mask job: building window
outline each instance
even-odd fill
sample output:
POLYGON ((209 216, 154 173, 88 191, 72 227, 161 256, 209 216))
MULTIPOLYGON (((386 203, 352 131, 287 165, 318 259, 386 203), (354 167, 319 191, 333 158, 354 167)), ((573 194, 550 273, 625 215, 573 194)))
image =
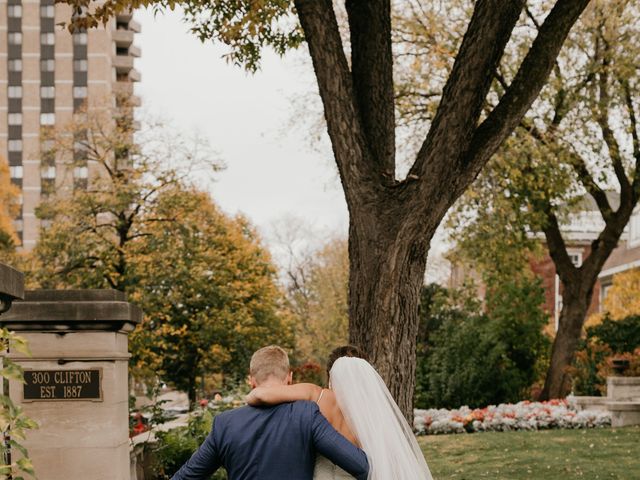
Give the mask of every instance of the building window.
POLYGON ((73 97, 76 98, 86 98, 87 96, 87 87, 83 86, 77 86, 73 88, 73 97))
POLYGON ((80 33, 74 33, 73 36, 73 41, 74 45, 87 45, 87 40, 88 40, 86 32, 82 32, 80 33))
POLYGON ((22 71, 22 60, 20 59, 13 59, 8 61, 8 67, 9 71, 18 72, 22 71))
POLYGON ((8 151, 11 152, 21 152, 22 150, 22 140, 18 139, 8 140, 8 151))
POLYGON ((582 265, 582 252, 569 252, 569 256, 571 260, 571 261, 576 268, 580 268, 582 265))
POLYGON ((18 179, 22 179, 23 177, 23 167, 21 166, 10 166, 10 174, 11 178, 18 179))
POLYGON ((20 113, 9 113, 8 118, 8 124, 14 126, 21 125, 22 123, 22 114, 20 113))
POLYGON ((55 114, 53 113, 41 113, 40 118, 40 124, 49 126, 50 125, 54 125, 55 123, 55 114))
POLYGON ((40 88, 41 92, 40 90, 41 98, 51 99, 50 98, 55 98, 55 87, 51 86, 45 86, 40 88))
POLYGON ((46 72, 53 72, 55 67, 55 62, 52 58, 47 60, 41 60, 41 71, 46 72))
POLYGON ((17 5, 13 4, 15 5, 9 5, 8 8, 8 17, 13 18, 18 18, 22 17, 22 7, 21 5, 17 5))
POLYGON ((88 177, 88 167, 86 166, 81 166, 79 167, 75 167, 74 170, 74 178, 79 179, 87 179, 88 177))
POLYGON ((41 17, 46 18, 54 18, 55 16, 55 9, 54 5, 42 5, 40 8, 40 13, 41 17))
POLYGON ((48 167, 43 167, 41 170, 41 178, 50 180, 56 178, 56 167, 54 166, 46 166, 48 167))
POLYGON ((22 33, 20 32, 10 32, 8 35, 8 43, 11 45, 21 45, 22 43, 22 33))
POLYGON ((73 145, 74 151, 86 151, 87 149, 87 145, 86 140, 78 140, 74 141, 74 147, 73 145))
POLYGON ((604 312, 604 302, 612 286, 612 284, 608 284, 604 285, 601 285, 600 294, 599 310, 602 312, 603 310, 604 312))
POLYGON ((53 33, 41 33, 41 44, 44 45, 54 45, 55 43, 55 34, 53 33))
POLYGON ((22 98, 22 87, 20 86, 9 86, 8 89, 8 97, 11 98, 22 98))
POLYGON ((23 228, 23 221, 20 219, 15 219, 17 220, 13 220, 13 225, 16 232, 22 232, 23 228))
POLYGON ((74 60, 74 71, 79 72, 86 72, 88 69, 88 61, 83 59, 79 59, 81 60, 74 60))

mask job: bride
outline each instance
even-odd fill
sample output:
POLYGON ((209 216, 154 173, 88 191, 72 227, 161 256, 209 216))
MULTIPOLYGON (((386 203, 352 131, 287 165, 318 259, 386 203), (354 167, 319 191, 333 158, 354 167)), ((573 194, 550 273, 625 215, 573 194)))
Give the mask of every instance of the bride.
MULTIPOLYGON (((369 480, 432 480, 427 464, 412 431, 380 376, 366 360, 357 347, 347 346, 335 349, 329 357, 327 369, 329 376, 329 390, 313 384, 298 384, 287 386, 254 388, 247 398, 249 405, 270 405, 299 400, 309 400, 317 403, 321 412, 337 431, 366 452, 370 465, 369 480)), ((323 457, 317 457, 313 480, 328 480, 349 479, 353 477, 323 457)))

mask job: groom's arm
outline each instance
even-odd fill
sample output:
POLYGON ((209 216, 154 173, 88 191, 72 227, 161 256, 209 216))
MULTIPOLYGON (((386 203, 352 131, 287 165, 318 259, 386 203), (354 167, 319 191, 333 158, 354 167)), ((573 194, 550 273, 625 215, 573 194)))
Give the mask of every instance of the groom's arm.
POLYGON ((312 435, 314 444, 317 451, 338 466, 353 476, 358 480, 367 480, 369 469, 369 464, 365 453, 360 449, 356 447, 333 428, 319 411, 318 407, 314 403, 313 408, 312 435))
POLYGON ((199 448, 170 480, 204 480, 209 479, 212 474, 221 466, 221 463, 214 436, 214 426, 205 440, 199 448))

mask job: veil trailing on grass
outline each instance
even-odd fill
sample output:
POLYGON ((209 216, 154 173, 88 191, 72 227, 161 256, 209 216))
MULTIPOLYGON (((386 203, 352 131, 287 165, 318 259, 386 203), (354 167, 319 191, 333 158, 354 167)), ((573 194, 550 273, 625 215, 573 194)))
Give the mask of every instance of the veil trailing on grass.
POLYGON ((359 440, 368 458, 370 465, 369 480, 433 480, 430 472, 413 432, 390 393, 385 383, 373 367, 363 359, 351 357, 340 357, 334 364, 330 372, 330 382, 338 404, 348 424, 359 440))

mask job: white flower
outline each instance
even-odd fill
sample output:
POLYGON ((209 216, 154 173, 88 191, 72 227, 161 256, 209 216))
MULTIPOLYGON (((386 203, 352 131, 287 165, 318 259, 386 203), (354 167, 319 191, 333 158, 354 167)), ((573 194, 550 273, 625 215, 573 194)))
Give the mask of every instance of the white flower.
POLYGON ((566 401, 534 402, 523 401, 515 404, 504 404, 473 410, 466 406, 451 410, 444 409, 414 410, 414 428, 418 434, 433 434, 520 430, 532 430, 556 428, 591 428, 607 426, 611 424, 611 417, 608 411, 582 411, 578 412, 574 402, 570 400, 566 401))

